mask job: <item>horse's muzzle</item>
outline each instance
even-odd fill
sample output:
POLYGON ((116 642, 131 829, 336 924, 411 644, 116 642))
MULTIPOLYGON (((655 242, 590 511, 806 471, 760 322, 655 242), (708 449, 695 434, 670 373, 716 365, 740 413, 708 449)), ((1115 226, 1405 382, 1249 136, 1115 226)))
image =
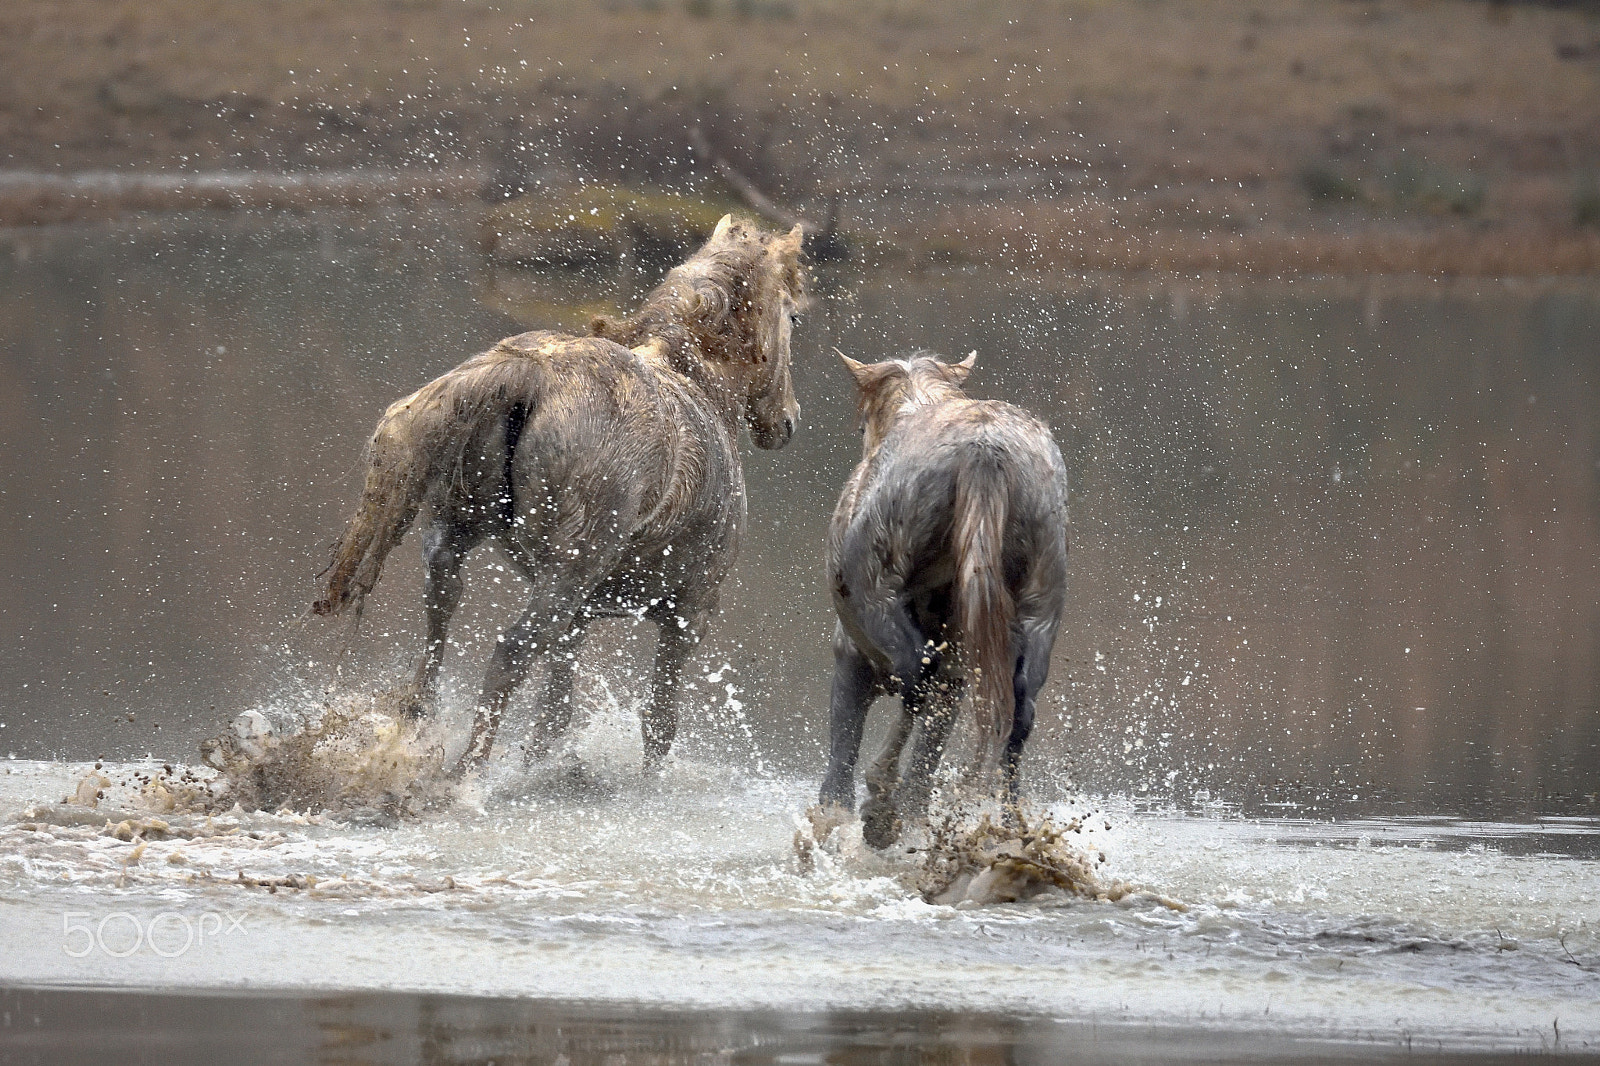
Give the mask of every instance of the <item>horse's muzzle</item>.
POLYGON ((750 423, 751 437, 754 444, 763 450, 775 450, 783 447, 791 440, 797 421, 797 415, 786 414, 779 425, 769 426, 758 426, 755 422, 750 423))

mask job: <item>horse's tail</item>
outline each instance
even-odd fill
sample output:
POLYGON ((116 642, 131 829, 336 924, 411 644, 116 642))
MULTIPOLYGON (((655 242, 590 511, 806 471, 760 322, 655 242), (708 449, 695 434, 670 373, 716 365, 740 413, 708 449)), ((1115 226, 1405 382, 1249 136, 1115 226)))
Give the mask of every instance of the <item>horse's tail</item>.
POLYGON ((360 503, 336 545, 320 594, 311 606, 312 613, 326 616, 339 615, 353 607, 359 615, 364 599, 377 584, 386 556, 400 542, 417 515, 437 467, 438 440, 451 414, 450 405, 428 394, 430 386, 392 405, 380 421, 366 451, 367 474, 360 503))
POLYGON ((974 718, 979 731, 975 769, 981 773, 993 762, 1003 733, 1008 733, 1013 715, 1006 713, 1013 705, 1013 663, 1010 651, 1015 604, 1004 579, 1002 555, 1008 504, 1007 475, 996 454, 986 449, 963 461, 956 474, 953 543, 957 567, 956 614, 961 633, 963 657, 969 676, 974 675, 974 718))

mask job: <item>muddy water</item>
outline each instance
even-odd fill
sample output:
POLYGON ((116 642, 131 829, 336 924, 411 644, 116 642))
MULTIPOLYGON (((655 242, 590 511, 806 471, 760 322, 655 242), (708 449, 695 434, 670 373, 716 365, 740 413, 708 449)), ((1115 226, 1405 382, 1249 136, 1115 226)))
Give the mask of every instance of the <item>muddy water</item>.
MULTIPOLYGON (((8 548, 0 632, 0 894, 0 982, 186 988, 364 988, 730 1009, 962 1010, 1182 1027, 1480 1047, 1594 1049, 1600 1038, 1600 837, 1596 617, 1600 522, 1600 291, 1591 286, 1166 282, 1118 284, 978 273, 825 275, 795 358, 805 426, 789 449, 750 460, 751 532, 695 677, 679 758, 659 784, 638 780, 635 715, 649 643, 620 623, 596 638, 579 682, 586 722, 559 773, 527 776, 510 764, 423 816, 149 812, 121 784, 138 766, 107 762, 114 784, 98 809, 68 805, 95 756, 195 761, 197 742, 249 707, 287 726, 316 706, 340 640, 296 618, 356 488, 361 441, 383 404, 501 335, 637 289, 637 276, 541 277, 489 269, 473 248, 470 218, 401 213, 186 220, 7 233, 0 262, 1 530, 8 548), (1185 904, 1181 912, 1139 893, 1115 904, 1056 897, 977 911, 926 904, 914 888, 915 856, 873 857, 847 839, 803 872, 792 843, 820 769, 830 616, 817 582, 821 529, 858 446, 833 344, 862 359, 919 345, 980 353, 974 392, 1024 401, 1055 424, 1074 479, 1073 602, 1026 772, 1036 801, 1064 819, 1080 815, 1103 874, 1185 904)), ((342 685, 373 691, 407 669, 418 644, 414 553, 403 548, 343 660, 342 685)), ((496 626, 517 609, 517 583, 487 554, 474 565, 445 703, 445 724, 458 726, 496 626)))

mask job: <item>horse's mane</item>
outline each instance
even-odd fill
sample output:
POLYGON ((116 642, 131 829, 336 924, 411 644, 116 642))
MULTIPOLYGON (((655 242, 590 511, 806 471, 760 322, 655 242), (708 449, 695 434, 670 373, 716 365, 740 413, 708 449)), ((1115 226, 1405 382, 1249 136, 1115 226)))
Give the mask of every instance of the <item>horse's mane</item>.
POLYGON ((635 314, 618 320, 599 315, 590 322, 590 333, 632 348, 654 338, 664 342, 675 371, 692 372, 694 362, 731 363, 761 361, 771 349, 771 319, 764 312, 784 290, 801 303, 804 299, 804 274, 795 258, 767 256, 772 241, 781 237, 769 236, 754 226, 737 221, 688 260, 671 270, 661 284, 648 294, 635 314))

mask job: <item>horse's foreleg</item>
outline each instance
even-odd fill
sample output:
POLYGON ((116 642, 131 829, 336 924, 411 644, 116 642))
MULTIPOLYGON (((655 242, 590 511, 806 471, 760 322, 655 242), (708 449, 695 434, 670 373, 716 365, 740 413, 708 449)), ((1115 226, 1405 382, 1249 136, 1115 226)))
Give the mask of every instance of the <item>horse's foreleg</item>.
POLYGON ((452 531, 446 523, 436 520, 424 533, 423 556, 424 568, 424 599, 426 630, 424 653, 403 706, 403 714, 415 718, 431 711, 436 695, 438 677, 445 651, 448 625, 461 600, 464 587, 460 572, 466 554, 478 541, 451 535, 452 531))
POLYGON ((657 771, 671 748, 678 725, 677 703, 684 667, 691 653, 707 630, 711 611, 707 608, 690 613, 664 616, 659 619, 659 632, 650 704, 643 710, 641 726, 644 746, 644 769, 648 774, 657 771))
POLYGON ((576 659, 586 634, 590 618, 581 611, 575 616, 572 627, 554 649, 548 663, 546 680, 534 721, 529 731, 524 754, 525 764, 548 756, 556 743, 570 728, 574 710, 572 699, 576 659))
POLYGON ((854 771, 861 743, 865 720, 877 690, 877 672, 871 662, 848 636, 841 625, 836 623, 833 642, 835 666, 830 703, 830 753, 828 769, 820 790, 819 802, 825 805, 837 805, 851 812, 855 809, 854 771))
POLYGON ((501 634, 485 675, 468 743, 454 772, 458 774, 487 762, 502 715, 516 686, 522 681, 537 658, 550 655, 558 638, 569 632, 587 589, 577 586, 565 575, 545 577, 538 585, 529 607, 518 621, 501 634))

